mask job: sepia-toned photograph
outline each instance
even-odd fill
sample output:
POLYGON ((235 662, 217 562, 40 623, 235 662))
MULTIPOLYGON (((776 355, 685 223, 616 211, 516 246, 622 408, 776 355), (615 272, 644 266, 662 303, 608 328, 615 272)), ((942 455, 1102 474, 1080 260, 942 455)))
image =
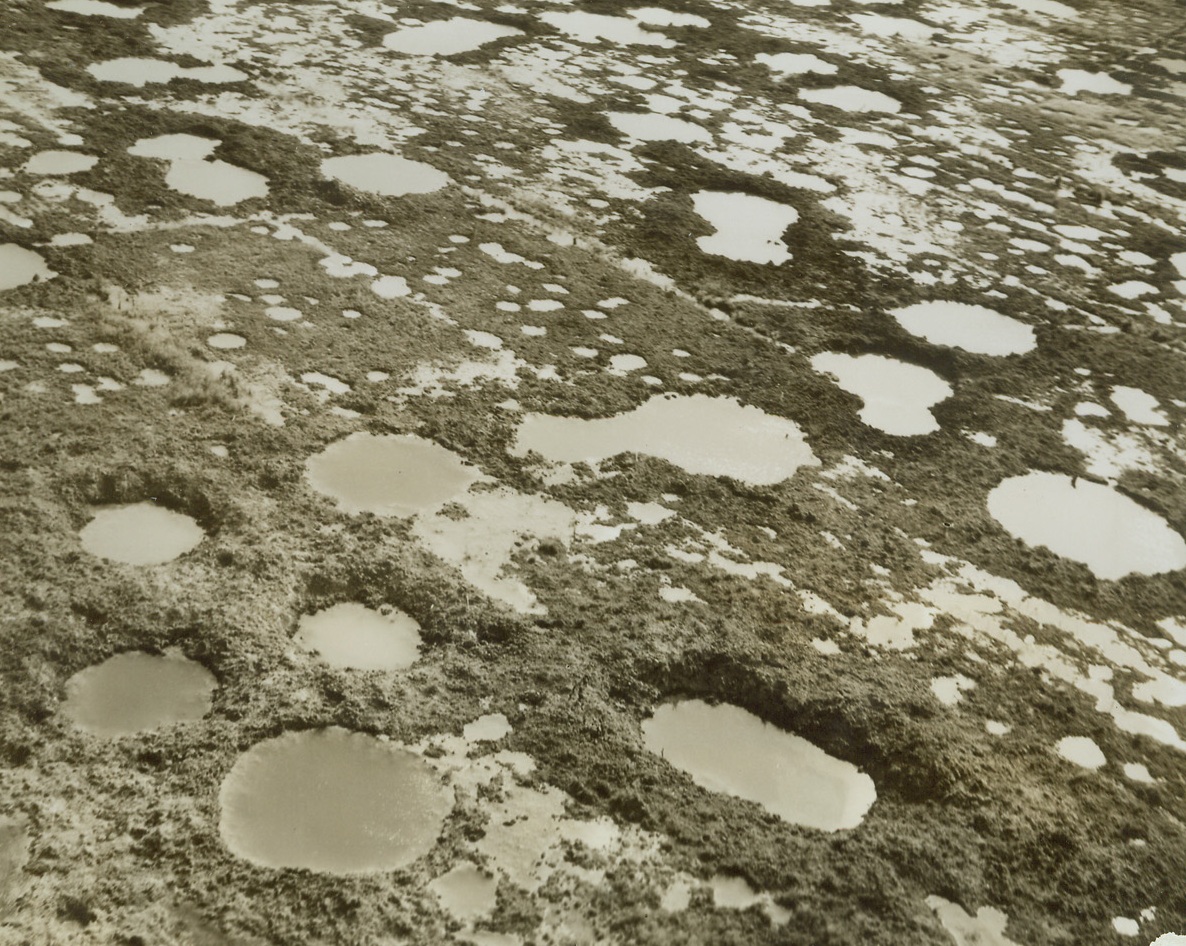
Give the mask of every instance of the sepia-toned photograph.
POLYGON ((0 0, 0 946, 1186 946, 1186 6, 1182 0, 0 0))

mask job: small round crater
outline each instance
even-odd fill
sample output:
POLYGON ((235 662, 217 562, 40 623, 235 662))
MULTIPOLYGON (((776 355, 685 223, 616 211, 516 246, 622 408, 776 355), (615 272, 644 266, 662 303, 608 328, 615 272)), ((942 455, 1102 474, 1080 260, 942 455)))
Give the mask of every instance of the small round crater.
POLYGON ((220 833, 230 852, 257 865, 275 868, 299 868, 340 875, 386 872, 408 865, 432 849, 453 803, 451 793, 428 764, 410 751, 368 735, 335 728, 287 733, 257 744, 240 756, 223 782, 220 793, 220 833))
POLYGON ((433 442, 411 435, 377 435, 358 433, 337 441, 307 461, 308 479, 315 490, 334 499, 343 510, 351 514, 368 512, 381 516, 408 516, 441 506, 462 493, 481 476, 479 471, 465 463, 455 454, 433 442))
POLYGON ((167 564, 195 547, 205 538, 205 532, 192 517, 146 502, 142 502, 99 509, 91 520, 80 532, 82 547, 91 554, 112 561, 139 566, 167 564))
POLYGON ((315 653, 332 666, 345 669, 389 671, 407 669, 418 659, 422 641, 419 622, 404 612, 394 608, 388 613, 373 610, 355 602, 338 604, 313 614, 302 615, 294 641, 304 649, 315 653))
POLYGON ((63 712, 77 727, 91 734, 109 738, 159 729, 170 724, 200 720, 210 709, 218 680, 201 665, 178 655, 158 656, 140 652, 129 652, 114 656, 104 662, 80 671, 67 682, 63 712))
POLYGON ((833 832, 858 826, 878 796, 872 779, 848 762, 833 757, 809 741, 775 727, 738 706, 727 704, 712 705, 700 700, 689 700, 663 705, 642 725, 645 748, 661 756, 703 788, 752 801, 787 822, 833 832))

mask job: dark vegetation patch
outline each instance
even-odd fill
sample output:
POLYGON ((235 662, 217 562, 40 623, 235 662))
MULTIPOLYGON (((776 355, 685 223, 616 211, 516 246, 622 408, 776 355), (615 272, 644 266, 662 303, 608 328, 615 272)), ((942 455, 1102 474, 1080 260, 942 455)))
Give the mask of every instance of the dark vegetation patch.
POLYGON ((818 195, 788 188, 774 181, 730 171, 695 155, 685 146, 670 142, 654 142, 640 148, 638 154, 654 162, 639 182, 645 186, 670 188, 672 192, 659 195, 640 208, 641 221, 620 224, 609 232, 612 241, 626 245, 629 255, 641 256, 700 296, 730 296, 739 291, 778 298, 839 300, 838 289, 843 286, 849 299, 867 279, 866 271, 836 244, 836 238, 848 229, 841 220, 818 205, 818 195), (780 267, 740 262, 700 252, 694 237, 713 233, 713 227, 693 212, 690 196, 701 189, 745 193, 795 207, 800 219, 789 227, 784 239, 794 257, 780 267))

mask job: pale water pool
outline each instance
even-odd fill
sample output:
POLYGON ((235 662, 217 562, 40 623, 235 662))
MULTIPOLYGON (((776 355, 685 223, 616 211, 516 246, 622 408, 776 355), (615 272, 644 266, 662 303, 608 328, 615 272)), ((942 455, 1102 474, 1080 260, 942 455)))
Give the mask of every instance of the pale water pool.
POLYGON ((1055 747, 1057 754, 1064 759, 1086 769, 1095 770, 1104 766, 1108 760, 1098 745, 1091 738, 1082 736, 1068 736, 1059 740, 1055 747))
POLYGON ((196 547, 206 534, 192 517, 145 502, 98 509, 91 521, 80 532, 81 546, 92 555, 129 565, 157 565, 169 562, 196 547))
POLYGON ((800 466, 819 464, 797 423, 727 397, 660 395, 627 413, 596 420, 529 413, 521 422, 511 453, 522 456, 533 450, 550 461, 594 463, 622 453, 639 453, 663 459, 692 473, 731 477, 756 485, 771 485, 791 477, 800 466))
POLYGON ((214 84, 236 83, 248 79, 247 74, 224 64, 199 66, 183 68, 170 61, 140 57, 126 57, 93 63, 86 70, 99 81, 121 82, 141 88, 148 84, 163 84, 179 78, 214 84))
POLYGON ((123 19, 132 19, 140 16, 143 12, 143 8, 122 6, 100 0, 50 0, 46 5, 47 9, 87 16, 104 16, 123 19))
POLYGON ((645 748, 662 756, 703 788, 756 802, 766 810, 791 823, 832 832, 857 827, 877 798, 873 780, 850 763, 833 757, 805 739, 781 730, 739 707, 728 704, 711 705, 698 699, 663 705, 642 725, 645 748))
POLYGON ((1039 13, 1058 18, 1070 18, 1079 16, 1079 11, 1070 5, 1062 3, 1057 0, 1002 0, 1005 4, 1025 11, 1039 13))
POLYGON ((697 245, 702 252, 744 262, 778 265, 790 260, 792 255, 782 238, 785 231, 800 218, 795 208, 758 196, 742 193, 701 191, 692 195, 694 211, 717 229, 715 233, 697 238, 697 245))
POLYGON ((828 75, 837 73, 839 67, 812 54, 801 54, 784 52, 775 54, 759 53, 755 56, 755 61, 765 64, 772 71, 780 76, 797 75, 812 73, 828 75))
POLYGON ((480 472, 443 447, 413 435, 378 435, 355 433, 330 445, 306 461, 307 477, 315 490, 334 499, 345 512, 353 514, 368 512, 381 516, 409 516, 440 506, 463 493, 481 476, 480 472))
POLYGON ((36 252, 12 243, 0 244, 0 291, 17 288, 34 282, 47 280, 56 275, 48 266, 42 256, 36 252))
POLYGON ((300 868, 340 875, 383 872, 405 867, 432 849, 453 803, 451 791, 418 755, 373 736, 335 727, 290 733, 256 744, 239 757, 221 785, 219 834, 232 853, 255 864, 275 868, 300 868))
POLYGON ((659 7, 645 7, 628 10, 628 15, 638 22, 653 26, 664 27, 684 27, 707 28, 711 26, 711 21, 703 17, 693 14, 678 12, 659 7))
POLYGON ((500 740, 511 733, 513 729, 505 715, 500 713, 486 714, 470 722, 463 727, 463 738, 468 742, 475 743, 500 740))
POLYGON ((30 174, 52 176, 79 173, 93 168, 100 158, 93 155, 63 150, 48 150, 33 154, 21 169, 30 174))
POLYGON ((200 160, 209 157, 221 143, 219 139, 212 139, 184 133, 175 133, 139 139, 126 150, 128 154, 139 157, 167 160, 200 160))
POLYGON ((744 878, 718 874, 709 879, 708 885, 712 893, 713 905, 718 908, 744 910, 756 905, 762 907, 775 927, 784 925, 791 919, 791 913, 776 904, 768 893, 760 893, 754 890, 744 878))
POLYGON ((167 83, 179 75, 180 67, 171 62, 140 57, 124 57, 116 59, 93 63, 87 67, 87 71, 98 80, 124 83, 143 88, 146 84, 167 83))
POLYGON ((321 162, 321 170, 325 176, 361 190, 385 196, 399 196, 436 192, 451 182, 449 176, 431 165, 383 152, 327 158, 321 162))
POLYGON ((939 431, 940 426, 929 408, 953 394, 950 384, 929 369, 884 356, 872 354, 853 356, 841 353, 827 352, 812 357, 811 364, 816 371, 833 375, 842 389, 860 398, 864 403, 858 414, 863 423, 895 436, 917 436, 939 431))
POLYGON ((847 112, 874 112, 894 114, 900 111, 901 103, 884 93, 855 86, 840 86, 831 88, 813 89, 804 89, 799 92, 799 97, 807 102, 831 106, 847 112))
POLYGON ((220 160, 188 159, 173 160, 165 178, 166 185, 180 193, 210 201, 219 206, 230 206, 249 199, 267 196, 269 190, 267 178, 263 175, 220 160))
POLYGON ((975 353, 997 356, 1026 353, 1037 347, 1033 329, 1024 323, 983 306, 939 300, 917 303, 888 312, 905 330, 934 344, 958 348, 975 353))
POLYGON ((421 643, 420 626, 410 615, 398 610, 387 613, 373 610, 355 602, 345 602, 300 618, 295 642, 304 649, 316 653, 331 666, 347 669, 370 670, 393 670, 406 669, 418 660, 421 643))
POLYGON ((606 116, 612 126, 625 136, 642 141, 671 140, 684 143, 711 142, 711 135, 704 128, 691 122, 670 116, 651 112, 609 112, 606 116))
POLYGON ((1186 541, 1160 516, 1112 488, 1085 480, 1048 472, 1033 472, 1004 480, 990 492, 987 502, 989 513, 1010 533, 1030 546, 1043 546, 1056 554, 1086 565, 1099 579, 1116 580, 1131 574, 1157 574, 1186 568, 1186 541))
POLYGON ((490 913, 496 905, 497 880, 472 863, 462 862, 428 884, 428 889, 436 895, 445 909, 456 919, 467 920, 490 913))
POLYGON ((1101 95, 1129 95, 1132 91, 1132 86, 1128 84, 1115 79, 1103 73, 1096 73, 1075 69, 1062 69, 1056 72, 1062 83, 1060 90, 1069 95, 1075 95, 1083 91, 1101 95))
POLYGON ((581 42, 594 43, 604 40, 616 43, 646 45, 670 48, 676 46, 675 42, 660 32, 644 29, 640 22, 632 18, 580 11, 548 12, 538 14, 539 20, 581 42))
POLYGON ((246 345, 246 340, 243 336, 233 333, 222 332, 213 334, 206 339, 206 343, 209 347, 221 350, 230 350, 242 348, 246 345))
POLYGON ((217 682, 213 675, 200 664, 177 655, 157 656, 140 652, 117 654, 100 664, 81 670, 67 681, 63 713, 79 728, 94 735, 114 737, 158 729, 171 724, 199 720, 210 710, 217 682))
POLYGON ((1143 425, 1165 427, 1171 423, 1163 412, 1157 399, 1143 390, 1135 387, 1121 385, 1112 388, 1110 398, 1115 405, 1120 408, 1130 422, 1143 425))
POLYGON ((384 37, 383 44, 387 49, 410 55, 437 56, 449 56, 477 49, 484 45, 501 39, 524 34, 519 29, 490 22, 463 17, 455 17, 416 26, 410 26, 388 34, 384 37))
POLYGON ((1006 914, 996 908, 983 906, 972 916, 960 906, 937 896, 928 896, 925 902, 935 912, 937 917, 954 942, 955 946, 1020 946, 1004 934, 1009 919, 1006 914))

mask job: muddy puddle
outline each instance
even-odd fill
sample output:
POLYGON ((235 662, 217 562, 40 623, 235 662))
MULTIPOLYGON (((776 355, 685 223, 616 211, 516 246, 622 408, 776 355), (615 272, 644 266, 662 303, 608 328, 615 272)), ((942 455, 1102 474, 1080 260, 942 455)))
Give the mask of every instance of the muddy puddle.
POLYGON ((858 414, 863 423, 895 436, 916 436, 936 432, 941 427, 929 409, 954 393, 949 384, 927 368, 879 355, 852 356, 839 353, 822 353, 812 359, 811 364, 816 371, 833 375, 842 389, 862 399, 863 405, 858 414))
POLYGON ((83 549, 91 554, 111 561, 140 566, 166 564, 195 548, 206 534, 192 517, 146 502, 98 509, 91 521, 79 533, 83 549))
POLYGON ((233 333, 220 332, 212 335, 206 339, 206 343, 209 347, 220 350, 233 350, 245 347, 247 339, 240 335, 233 333))
POLYGON ((360 190, 385 196, 400 196, 431 193, 441 189, 451 182, 448 175, 429 164, 408 159, 392 154, 377 152, 369 154, 351 155, 328 158, 322 161, 321 170, 325 176, 360 190))
POLYGON ((56 275, 48 266, 42 256, 36 252, 12 243, 0 244, 0 291, 17 288, 35 282, 49 279, 56 275))
POLYGON ((627 137, 641 141, 659 141, 668 140, 685 143, 706 142, 711 141, 711 136, 704 128, 691 122, 667 115, 649 112, 610 112, 606 116, 612 126, 627 137))
POLYGON ((778 729, 741 708, 727 704, 711 705, 697 699, 662 706, 643 725, 644 746, 687 774, 701 787, 752 801, 786 821, 826 831, 838 831, 858 826, 876 799, 876 790, 871 779, 851 764, 831 756, 807 740, 778 729))
POLYGON ((209 157, 220 144, 219 140, 183 133, 175 133, 140 139, 127 149, 128 154, 133 156, 171 161, 178 160, 200 160, 209 157))
POLYGON ((428 887, 439 899, 443 908, 458 920, 468 920, 491 913, 496 904, 497 880, 473 863, 465 862, 457 865, 447 872, 429 883, 428 887))
POLYGON ((884 93, 855 86, 840 86, 829 88, 800 90, 799 97, 808 103, 827 105, 847 112, 862 113, 866 112, 895 114, 901 110, 901 103, 884 93))
POLYGON ((539 15, 540 20, 572 38, 585 43, 597 43, 604 40, 614 43, 647 45, 670 48, 676 43, 661 32, 647 29, 637 20, 630 17, 575 11, 571 12, 546 12, 539 15))
POLYGON ((66 683, 66 697, 61 710, 78 728, 97 736, 115 737, 159 729, 170 724, 200 720, 210 709, 217 682, 213 675, 200 664, 177 655, 156 656, 138 651, 116 655, 76 674, 66 683))
POLYGON ((791 259, 791 253, 782 238, 785 231, 799 219, 799 213, 793 208, 758 196, 741 193, 702 191, 692 196, 694 210, 717 230, 714 234, 698 237, 697 244, 702 252, 744 262, 779 265, 791 259))
POLYGON ((388 34, 382 44, 388 49, 409 55, 430 56, 449 56, 474 50, 494 41, 524 34, 519 29, 490 22, 462 17, 453 18, 407 28, 388 34))
POLYGON ((301 868, 333 874, 375 873, 402 868, 433 849, 453 799, 434 771, 415 754, 375 737, 333 728, 289 733, 257 744, 240 756, 221 785, 220 834, 231 853, 261 866, 277 868, 301 868))
POLYGON ((1186 568, 1186 541, 1160 516, 1112 488, 1090 481, 1048 472, 1033 472, 1004 480, 988 496, 988 511, 1007 531, 1029 545, 1045 547, 1056 554, 1088 566, 1098 579, 1117 580, 1131 574, 1152 575, 1186 568))
POLYGON ((99 157, 72 151, 48 150, 34 154, 23 166, 24 171, 31 174, 50 176, 61 176, 84 172, 94 167, 99 161, 99 157))
POLYGON ((512 452, 520 457, 532 451, 553 462, 595 463, 618 454, 632 452, 663 459, 691 473, 730 477, 756 485, 771 485, 789 478, 802 466, 819 464, 798 424, 727 397, 665 395, 654 397, 628 413, 594 420, 538 414, 527 415, 518 429, 512 452))
POLYGON ((114 18, 131 19, 138 17, 143 13, 143 8, 118 5, 101 0, 51 0, 46 5, 47 9, 87 16, 102 16, 114 18))
POLYGON ((440 506, 463 493, 482 475, 444 447, 412 435, 377 435, 357 433, 334 443, 307 461, 307 476, 311 486, 318 492, 335 500, 343 511, 353 514, 368 512, 381 516, 411 516, 440 506))
POLYGON ((86 70, 99 81, 124 83, 139 88, 149 85, 168 83, 175 79, 184 79, 213 84, 227 84, 241 82, 248 78, 246 73, 225 65, 208 65, 183 68, 170 61, 140 57, 126 57, 91 64, 86 70))
POLYGON ((212 202, 218 206, 231 206, 249 199, 265 197, 269 191, 267 179, 263 175, 220 160, 199 160, 186 159, 173 161, 165 179, 167 186, 180 193, 212 202))
POLYGON ((421 643, 420 626, 409 614, 396 610, 386 613, 370 609, 358 603, 348 601, 300 618, 295 642, 304 649, 315 653, 332 666, 344 669, 369 670, 400 670, 411 666, 418 659, 421 643))
POLYGON ((908 332, 937 345, 960 348, 973 353, 997 356, 1020 354, 1033 350, 1037 345, 1033 329, 1024 323, 983 306, 947 301, 928 301, 892 310, 888 313, 908 332))

